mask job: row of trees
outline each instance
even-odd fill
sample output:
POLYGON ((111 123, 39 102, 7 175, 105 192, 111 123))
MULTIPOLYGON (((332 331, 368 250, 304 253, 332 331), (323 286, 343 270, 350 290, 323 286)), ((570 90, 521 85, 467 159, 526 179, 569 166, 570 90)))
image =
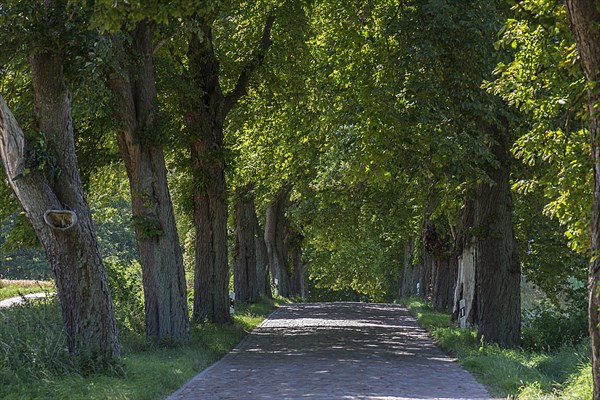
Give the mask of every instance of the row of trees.
MULTIPOLYGON (((91 8, 84 4, 69 4, 65 1, 47 2, 36 7, 34 2, 5 2, 1 9, 3 39, 14 52, 5 54, 3 83, 27 94, 11 98, 12 105, 33 111, 34 118, 22 117, 20 125, 5 101, 1 99, 2 156, 9 183, 44 248, 55 277, 70 351, 108 361, 119 354, 115 320, 105 271, 84 193, 75 150, 76 128, 90 129, 77 139, 88 141, 95 135, 106 141, 102 128, 116 132, 116 143, 129 180, 133 221, 143 278, 147 336, 159 341, 166 338, 185 339, 189 334, 188 312, 183 260, 168 183, 164 148, 167 135, 160 114, 154 60, 166 36, 175 43, 166 49, 173 60, 180 62, 180 82, 187 82, 188 88, 173 88, 180 101, 175 107, 182 112, 185 138, 179 146, 189 148, 196 238, 195 293, 193 315, 195 321, 226 322, 229 318, 228 294, 227 205, 224 170, 223 127, 225 119, 238 100, 245 94, 250 75, 261 63, 269 46, 274 15, 253 15, 253 22, 266 21, 255 52, 248 52, 235 84, 226 95, 221 87, 221 73, 213 41, 213 28, 226 5, 211 5, 204 11, 189 4, 162 11, 159 3, 138 8, 97 3, 91 8), (68 74, 83 73, 83 80, 102 79, 98 82, 76 82, 77 89, 102 92, 104 104, 71 104, 68 74), (73 119, 77 106, 84 108, 76 117, 93 119, 100 113, 108 114, 108 126, 88 126, 92 121, 78 122, 73 119), (31 104, 25 102, 30 93, 32 97, 31 104), (174 50, 174 44, 179 44, 181 51, 174 50)), ((91 164, 102 160, 89 154, 91 164)))
MULTIPOLYGON (((543 0, 526 2, 420 0, 355 2, 332 0, 233 2, 146 2, 142 4, 98 0, 94 2, 10 0, 0 5, 1 78, 0 149, 8 180, 46 252, 55 276, 71 352, 91 351, 108 360, 119 353, 109 290, 85 195, 99 196, 96 180, 106 171, 125 169, 143 279, 147 335, 159 341, 165 338, 185 339, 189 334, 184 260, 178 235, 185 237, 185 259, 193 260, 194 294, 192 321, 227 322, 231 258, 237 299, 246 302, 271 293, 271 277, 280 295, 307 295, 306 273, 313 287, 354 290, 378 301, 417 291, 432 298, 434 307, 465 313, 481 339, 514 348, 520 341, 520 273, 552 294, 565 285, 568 277, 582 278, 581 255, 599 246, 595 210, 588 241, 591 165, 596 167, 595 139, 586 142, 585 90, 589 93, 590 130, 595 138, 595 84, 595 47, 596 3, 590 0, 561 2, 543 0)), ((590 269, 590 317, 596 387, 600 387, 596 285, 599 270, 594 256, 590 269)), ((107 185, 118 186, 118 173, 107 185)))

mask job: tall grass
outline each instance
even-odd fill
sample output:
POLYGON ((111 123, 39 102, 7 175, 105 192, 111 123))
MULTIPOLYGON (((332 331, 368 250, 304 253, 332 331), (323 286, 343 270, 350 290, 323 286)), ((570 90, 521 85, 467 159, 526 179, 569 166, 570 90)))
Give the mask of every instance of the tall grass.
POLYGON ((0 309, 0 398, 7 398, 7 391, 9 387, 26 385, 33 381, 42 381, 51 376, 73 372, 75 365, 66 348, 66 342, 63 332, 63 327, 57 302, 53 299, 40 299, 6 309, 0 309))
POLYGON ((556 398, 583 399, 591 398, 592 383, 589 356, 589 342, 583 341, 576 345, 566 345, 551 353, 503 349, 497 346, 478 343, 474 330, 462 330, 450 321, 450 315, 432 311, 428 303, 418 298, 409 298, 400 300, 429 332, 437 343, 444 349, 455 356, 461 364, 475 376, 479 381, 487 386, 492 395, 522 399, 552 399, 556 398))
POLYGON ((253 305, 236 308, 236 315, 233 323, 224 325, 208 324, 193 326, 191 333, 191 341, 160 348, 144 338, 142 334, 135 335, 130 331, 123 341, 123 354, 120 363, 115 370, 90 375, 84 374, 74 359, 67 353, 57 299, 44 299, 0 311, 0 398, 9 400, 16 399, 161 399, 177 389, 195 374, 208 366, 235 346, 245 334, 261 322, 279 302, 266 301, 253 305))

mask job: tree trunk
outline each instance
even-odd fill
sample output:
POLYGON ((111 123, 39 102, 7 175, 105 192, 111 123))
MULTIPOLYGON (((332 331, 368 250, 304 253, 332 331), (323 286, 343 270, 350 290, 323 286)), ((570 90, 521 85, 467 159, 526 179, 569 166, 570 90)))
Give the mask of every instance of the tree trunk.
MULTIPOLYGON (((424 297, 428 297, 430 293, 431 278, 433 270, 433 258, 423 247, 419 249, 421 252, 422 262, 418 269, 419 273, 418 280, 418 286, 417 295, 424 297)), ((425 229, 422 233, 422 244, 425 240, 425 229)))
POLYGON ((419 295, 426 298, 430 296, 431 290, 431 281, 432 275, 434 271, 434 257, 422 248, 422 265, 420 270, 419 283, 419 295))
POLYGON ((419 280, 421 275, 422 265, 412 265, 412 264, 405 268, 406 274, 404 279, 403 277, 403 296, 414 296, 420 294, 420 284, 419 280))
POLYGON ((289 287, 290 285, 287 261, 288 257, 285 242, 285 238, 287 227, 287 222, 285 214, 289 199, 290 188, 285 187, 280 190, 276 197, 269 205, 266 212, 265 239, 270 269, 279 295, 284 297, 288 297, 290 293, 289 287))
POLYGON ((154 29, 145 22, 140 22, 132 34, 132 42, 130 52, 138 62, 129 69, 128 78, 120 72, 111 73, 109 84, 118 104, 118 117, 123 128, 117 134, 118 145, 125 164, 131 191, 133 220, 143 277, 146 325, 146 335, 158 341, 168 338, 183 339, 189 338, 189 324, 185 272, 168 184, 166 167, 157 120, 158 114, 152 50, 152 38, 154 29))
POLYGON ((591 231, 591 260, 589 266, 588 282, 589 286, 589 329, 591 341, 592 359, 592 372, 594 384, 594 400, 600 400, 600 291, 599 287, 600 275, 600 259, 598 255, 600 251, 600 123, 600 116, 597 105, 600 101, 600 86, 598 82, 600 75, 600 12, 598 8, 598 2, 593 0, 565 0, 567 13, 576 41, 580 56, 584 74, 588 83, 588 108, 590 127, 591 152, 594 171, 594 197, 592 210, 591 231))
POLYGON ((206 179, 204 189, 199 185, 194 188, 194 221, 196 232, 195 255, 195 276, 194 285, 195 293, 193 313, 193 319, 197 322, 208 321, 221 323, 229 321, 229 302, 228 298, 229 276, 228 258, 227 221, 228 215, 224 167, 224 160, 220 157, 211 154, 213 148, 221 149, 223 144, 222 127, 218 127, 214 135, 209 132, 203 132, 204 140, 195 141, 191 146, 192 166, 192 171, 195 180, 206 179))
POLYGON ((454 289, 453 320, 459 320, 461 328, 465 328, 475 325, 475 256, 474 241, 471 234, 474 224, 474 201, 467 200, 459 215, 455 237, 454 250, 453 258, 456 262, 458 269, 454 289))
POLYGON ((288 254, 288 265, 291 266, 292 271, 292 275, 290 278, 290 296, 297 297, 306 298, 306 278, 305 274, 307 269, 308 264, 304 263, 302 259, 302 249, 301 244, 303 239, 302 235, 296 232, 288 226, 287 240, 285 242, 288 254))
POLYGON ((255 227, 252 222, 253 214, 255 217, 253 200, 251 196, 251 187, 246 186, 241 188, 236 189, 236 200, 234 213, 235 237, 233 267, 234 279, 235 299, 241 303, 248 303, 255 302, 258 296, 258 284, 256 262, 257 261, 256 254, 255 227))
POLYGON ((456 280, 456 276, 457 262, 451 262, 452 256, 452 246, 450 238, 446 235, 440 233, 435 222, 426 217, 425 221, 423 242, 424 248, 424 262, 431 264, 431 296, 432 306, 435 310, 442 311, 446 311, 452 308, 454 287, 456 280))
POLYGON ((490 129, 496 143, 491 149, 499 164, 496 168, 490 167, 486 172, 495 184, 491 185, 484 182, 477 184, 474 208, 475 249, 476 299, 476 318, 478 338, 488 342, 497 343, 505 347, 516 347, 520 345, 520 266, 517 247, 514 235, 512 218, 513 206, 510 185, 510 148, 511 144, 509 128, 496 126, 490 129))
POLYGON ((189 80, 195 91, 184 94, 185 121, 189 132, 190 142, 192 171, 194 182, 193 194, 194 204, 194 221, 196 234, 193 320, 199 323, 207 319, 211 322, 226 322, 230 320, 228 290, 229 278, 227 236, 227 198, 225 176, 225 154, 223 128, 226 117, 231 110, 246 93, 248 83, 253 72, 262 62, 266 52, 271 43, 270 34, 275 17, 269 16, 266 21, 258 51, 254 55, 242 69, 234 89, 225 96, 220 85, 220 66, 214 49, 212 29, 210 22, 201 17, 197 17, 198 32, 192 34, 188 47, 189 80))
POLYGON ((70 94, 64 81, 62 56, 36 47, 30 58, 34 98, 34 108, 38 130, 45 135, 45 149, 26 147, 24 134, 5 102, 0 96, 0 151, 9 182, 43 246, 54 274, 69 351, 83 358, 109 363, 120 353, 112 302, 107 281, 107 275, 101 258, 90 210, 83 192, 75 151, 71 113, 70 94), (35 163, 36 156, 42 156, 52 159, 54 165, 41 170, 35 163))
POLYGON ((403 267, 401 277, 400 289, 398 294, 400 298, 411 295, 410 288, 410 283, 412 276, 412 272, 411 253, 410 249, 412 241, 411 239, 407 239, 404 244, 403 261, 403 267))
POLYGON ((194 35, 190 41, 188 55, 189 65, 193 86, 198 90, 186 99, 187 105, 186 122, 191 138, 191 163, 194 182, 193 192, 194 210, 194 221, 196 233, 195 252, 195 266, 193 319, 197 322, 207 321, 220 323, 229 321, 229 297, 228 293, 229 277, 227 238, 227 220, 228 216, 225 171, 223 126, 226 114, 224 108, 224 99, 219 82, 219 65, 215 57, 212 41, 212 28, 204 22, 202 27, 202 35, 194 35))
POLYGON ((250 217, 250 221, 254 228, 254 234, 256 254, 257 285, 258 294, 267 298, 272 298, 270 274, 269 273, 269 266, 268 255, 263 231, 259 223, 254 202, 252 202, 252 211, 250 217))
POLYGON ((432 295, 432 306, 434 310, 446 312, 451 310, 453 305, 453 301, 454 287, 456 283, 456 278, 458 267, 458 261, 454 258, 448 255, 435 259, 435 272, 432 295))
POLYGON ((476 262, 476 257, 474 241, 470 241, 460 252, 457 256, 458 271, 457 274, 457 281, 454 294, 453 319, 459 320, 461 328, 467 328, 475 325, 476 317, 476 274, 475 270, 476 262))
POLYGON ((414 238, 410 238, 406 240, 404 247, 404 267, 403 271, 401 295, 405 297, 411 296, 418 294, 417 287, 417 283, 419 282, 420 272, 420 267, 412 265, 412 261, 414 250, 414 238))

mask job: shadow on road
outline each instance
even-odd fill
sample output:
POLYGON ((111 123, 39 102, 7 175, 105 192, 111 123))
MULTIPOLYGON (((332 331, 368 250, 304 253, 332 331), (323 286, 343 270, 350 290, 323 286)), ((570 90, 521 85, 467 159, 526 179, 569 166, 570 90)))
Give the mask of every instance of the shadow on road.
POLYGON ((473 378, 449 357, 436 347, 426 333, 402 306, 389 304, 347 303, 313 303, 287 305, 279 309, 225 358, 192 380, 189 384, 174 395, 171 399, 372 399, 486 399, 490 396, 473 378))

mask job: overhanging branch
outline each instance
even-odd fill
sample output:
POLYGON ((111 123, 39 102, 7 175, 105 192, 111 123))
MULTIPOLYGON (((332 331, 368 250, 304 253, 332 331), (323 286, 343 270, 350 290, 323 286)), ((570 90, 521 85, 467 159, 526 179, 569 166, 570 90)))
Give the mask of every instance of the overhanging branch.
POLYGON ((4 164, 6 172, 10 181, 21 173, 25 162, 25 137, 23 132, 1 95, 0 97, 0 155, 4 164))
POLYGON ((258 50, 243 68, 238 78, 235 88, 225 97, 223 114, 226 116, 239 100, 239 99, 247 94, 247 87, 251 76, 254 72, 262 63, 268 49, 272 43, 271 36, 272 27, 275 19, 274 15, 269 15, 266 19, 259 48, 258 50))

